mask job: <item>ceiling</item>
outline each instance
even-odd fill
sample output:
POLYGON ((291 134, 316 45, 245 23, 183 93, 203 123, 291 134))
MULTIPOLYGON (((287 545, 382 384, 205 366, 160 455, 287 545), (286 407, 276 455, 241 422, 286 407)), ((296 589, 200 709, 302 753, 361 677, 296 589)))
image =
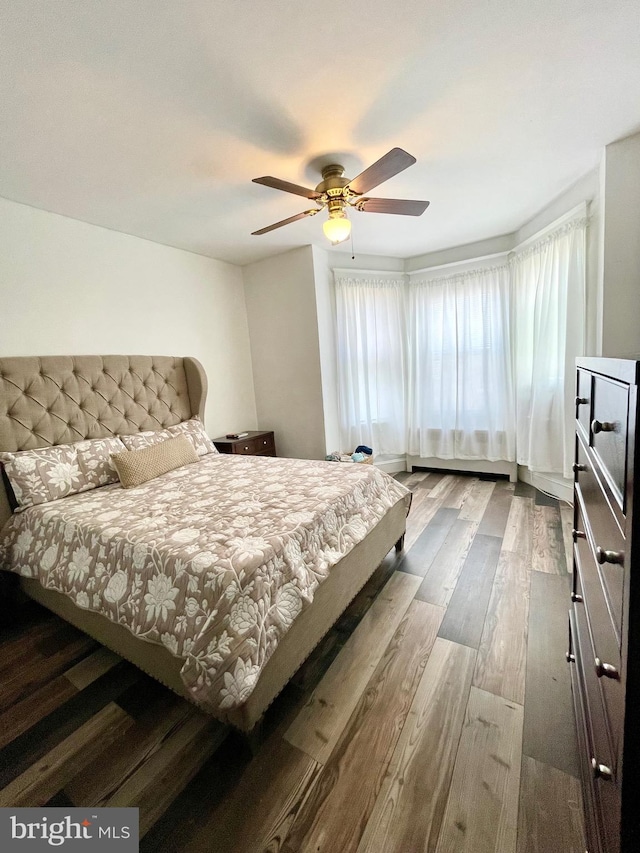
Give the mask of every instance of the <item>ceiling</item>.
POLYGON ((396 145, 407 149, 419 162, 371 193, 378 196, 429 199, 432 206, 419 218, 352 212, 355 253, 409 257, 514 231, 573 182, 598 164, 603 145, 640 130, 640 6, 637 0, 404 0, 400 3, 383 0, 238 0, 101 0, 0 0, 0 196, 240 265, 308 243, 328 246, 322 233, 324 213, 256 238, 250 232, 310 207, 304 199, 251 183, 254 176, 271 175, 309 186, 320 181, 307 164, 327 152, 345 152, 350 177, 396 145))

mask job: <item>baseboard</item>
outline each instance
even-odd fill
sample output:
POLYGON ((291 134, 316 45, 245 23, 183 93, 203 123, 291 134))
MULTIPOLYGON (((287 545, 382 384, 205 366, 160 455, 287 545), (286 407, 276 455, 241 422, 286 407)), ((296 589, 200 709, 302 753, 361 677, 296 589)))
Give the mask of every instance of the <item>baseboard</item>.
POLYGON ((511 482, 522 481, 527 483, 568 503, 573 503, 573 484, 558 475, 538 473, 532 473, 528 469, 513 462, 480 460, 465 460, 455 459, 445 460, 433 457, 420 457, 407 455, 406 457, 375 459, 374 464, 379 468, 390 474, 407 471, 411 471, 415 468, 428 468, 475 473, 496 474, 508 476, 511 482))
POLYGON ((557 498, 570 504, 573 504, 573 485, 571 481, 567 480, 559 475, 539 473, 535 473, 523 466, 518 466, 518 479, 531 485, 539 490, 550 494, 557 498))
POLYGON ((421 468, 430 468, 475 473, 495 474, 508 476, 511 482, 516 482, 518 467, 515 462, 481 460, 443 459, 432 457, 406 456, 406 470, 411 471, 414 467, 421 468))
POLYGON ((384 471, 390 474, 401 472, 405 472, 407 469, 406 459, 402 457, 400 458, 388 459, 379 461, 374 458, 374 465, 384 471))

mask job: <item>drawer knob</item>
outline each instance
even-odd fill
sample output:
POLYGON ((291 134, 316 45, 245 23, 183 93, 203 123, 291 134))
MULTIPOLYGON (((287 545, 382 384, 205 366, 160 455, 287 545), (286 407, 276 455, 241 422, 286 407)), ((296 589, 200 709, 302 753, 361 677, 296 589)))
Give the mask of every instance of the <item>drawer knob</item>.
POLYGON ((573 472, 576 473, 586 471, 588 470, 587 465, 583 463, 574 463, 572 467, 573 467, 573 472))
POLYGON ((583 539, 587 538, 585 532, 577 529, 573 529, 572 532, 572 537, 574 542, 575 542, 579 539, 583 539))
POLYGON ((611 664, 602 662, 600 658, 596 657, 594 663, 596 674, 598 678, 605 677, 616 680, 620 680, 620 675, 616 667, 611 664))
POLYGON ((571 594, 571 601, 575 603, 582 603, 583 601, 583 596, 577 593, 573 592, 571 594))
POLYGON ((596 548, 596 557, 597 561, 601 566, 605 563, 624 565, 624 551, 618 551, 608 550, 602 549, 599 545, 596 548))
POLYGON ((575 405, 578 406, 585 404, 589 402, 588 398, 577 396, 575 398, 575 405))
POLYGON ((565 654, 566 660, 569 664, 575 662, 575 655, 569 651, 568 650, 565 654))
POLYGON ((598 763, 596 759, 592 757, 591 764, 593 775, 595 779, 611 780, 613 775, 611 770, 608 766, 598 763))
POLYGON ((614 432, 616 427, 615 422, 602 422, 596 419, 594 419, 591 424, 592 433, 597 434, 601 432, 614 432))

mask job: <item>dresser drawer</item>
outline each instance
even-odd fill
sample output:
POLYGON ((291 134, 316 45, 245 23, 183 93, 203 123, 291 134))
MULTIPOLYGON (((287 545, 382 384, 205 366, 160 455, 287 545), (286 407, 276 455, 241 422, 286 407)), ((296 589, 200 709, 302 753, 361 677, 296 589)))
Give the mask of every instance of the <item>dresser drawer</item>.
POLYGON ((593 801, 593 818, 598 828, 597 835, 602 841, 602 849, 608 853, 617 853, 620 848, 620 791, 612 756, 606 721, 600 695, 598 680, 588 658, 589 635, 584 605, 577 603, 573 607, 571 623, 571 647, 575 659, 572 665, 576 667, 577 684, 574 689, 578 690, 584 713, 584 727, 582 748, 586 751, 579 756, 582 766, 583 776, 593 801), (606 771, 612 771, 609 776, 606 771))
POLYGON ((588 732, 588 721, 583 690, 576 661, 580 659, 576 641, 575 614, 572 608, 569 614, 569 658, 571 662, 571 682, 575 714, 577 742, 579 762, 582 780, 582 790, 585 824, 585 830, 588 853, 603 853, 600 841, 601 832, 599 822, 598 806, 590 758, 592 753, 588 732))
POLYGON ((590 443, 597 458, 600 463, 611 486, 615 497, 623 511, 625 498, 628 418, 629 412, 629 385, 594 374, 593 379, 591 410, 592 414, 590 443))
POLYGON ((617 637, 613 629, 603 595, 597 566, 593 561, 589 548, 584 540, 578 540, 575 547, 575 566, 573 585, 576 612, 583 614, 584 624, 581 640, 581 652, 582 662, 591 684, 593 694, 598 696, 604 712, 607 732, 610 739, 611 767, 617 769, 624 710, 624 691, 621 681, 621 657, 617 637))
POLYGON ((578 369, 577 373, 576 394, 576 418, 582 430, 584 437, 588 442, 590 433, 590 426, 592 418, 592 383, 593 375, 590 371, 578 369))
POLYGON ((580 752, 589 853, 640 853, 640 802, 637 773, 638 758, 637 703, 640 692, 640 592, 634 588, 640 580, 634 537, 640 530, 640 488, 634 488, 634 479, 640 478, 640 445, 636 439, 640 417, 640 360, 582 357, 577 360, 576 405, 575 505, 573 602, 570 613, 570 662, 580 752))
POLYGON ((580 440, 577 440, 577 458, 580 470, 576 473, 576 506, 580 511, 581 519, 578 523, 578 529, 584 532, 594 559, 599 564, 599 572, 614 626, 620 641, 622 634, 622 623, 624 584, 625 539, 618 520, 606 494, 598 478, 599 473, 580 440))
POLYGON ((586 594, 585 601, 574 604, 574 652, 580 673, 580 680, 583 687, 585 703, 587 707, 587 717, 590 722, 589 740, 592 756, 596 756, 599 763, 612 768, 613 759, 608 728, 605 715, 599 681, 594 670, 591 649, 591 639, 588 620, 587 621, 586 594))

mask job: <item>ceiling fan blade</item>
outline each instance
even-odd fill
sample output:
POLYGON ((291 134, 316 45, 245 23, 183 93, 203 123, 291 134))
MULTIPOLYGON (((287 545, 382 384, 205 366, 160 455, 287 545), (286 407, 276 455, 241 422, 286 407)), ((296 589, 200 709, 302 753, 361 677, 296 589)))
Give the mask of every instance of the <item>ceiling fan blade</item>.
POLYGON ((311 199, 319 198, 321 194, 313 190, 270 176, 264 176, 253 179, 253 182, 273 188, 298 195, 311 199))
POLYGON ((376 198, 364 198, 359 200, 356 204, 357 209, 366 212, 407 215, 412 216, 420 216, 426 209, 430 205, 430 201, 407 200, 376 198))
POLYGON ((390 151, 348 183, 347 188, 357 195, 361 195, 389 179, 415 163, 417 159, 400 148, 396 147, 390 151))
POLYGON ((301 219, 305 217, 314 215, 319 212, 320 208, 314 208, 275 223, 252 233, 252 236, 261 235, 301 219))

